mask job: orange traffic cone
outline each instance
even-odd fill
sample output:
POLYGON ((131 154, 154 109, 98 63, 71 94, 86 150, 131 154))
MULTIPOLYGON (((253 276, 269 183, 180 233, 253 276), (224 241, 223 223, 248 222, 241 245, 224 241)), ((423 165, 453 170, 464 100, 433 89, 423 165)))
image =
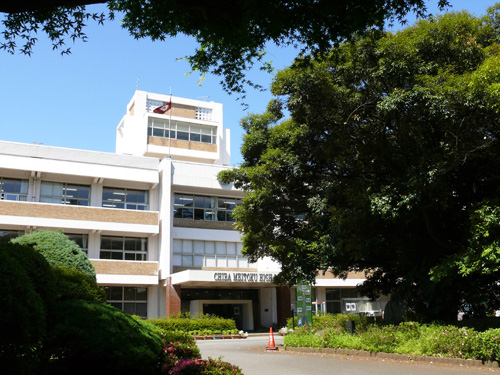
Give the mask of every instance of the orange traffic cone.
POLYGON ((273 332, 272 327, 270 329, 269 340, 268 347, 267 345, 266 350, 278 350, 278 347, 275 346, 275 344, 273 332))

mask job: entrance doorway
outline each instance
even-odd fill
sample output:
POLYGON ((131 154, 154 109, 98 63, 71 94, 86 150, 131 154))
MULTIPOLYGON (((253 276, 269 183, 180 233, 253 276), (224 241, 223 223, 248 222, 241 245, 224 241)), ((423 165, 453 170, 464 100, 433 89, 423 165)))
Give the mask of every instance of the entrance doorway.
POLYGON ((228 319, 232 319, 236 322, 236 326, 239 330, 243 329, 243 304, 203 304, 203 314, 209 314, 218 316, 224 318, 228 319))
POLYGON ((225 318, 229 318, 235 320, 236 325, 239 330, 251 331, 254 330, 253 309, 252 300, 227 300, 223 301, 219 300, 191 300, 189 312, 194 316, 198 314, 213 314, 225 318))

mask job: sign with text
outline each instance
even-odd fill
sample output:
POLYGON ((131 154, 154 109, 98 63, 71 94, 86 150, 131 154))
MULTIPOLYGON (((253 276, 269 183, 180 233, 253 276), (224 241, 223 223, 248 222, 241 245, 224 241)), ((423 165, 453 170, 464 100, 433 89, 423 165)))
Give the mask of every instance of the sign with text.
POLYGON ((214 272, 213 280, 217 282, 231 282, 260 283, 272 283, 274 278, 275 274, 270 273, 248 272, 214 272))
POLYGON ((302 326, 307 324, 310 325, 312 324, 312 301, 311 284, 307 283, 304 281, 300 280, 297 285, 297 314, 299 326, 302 326))

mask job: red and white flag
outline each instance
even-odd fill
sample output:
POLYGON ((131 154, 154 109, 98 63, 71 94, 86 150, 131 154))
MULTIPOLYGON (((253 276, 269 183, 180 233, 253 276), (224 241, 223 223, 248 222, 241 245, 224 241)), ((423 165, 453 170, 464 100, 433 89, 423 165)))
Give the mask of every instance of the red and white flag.
POLYGON ((171 109, 171 101, 167 103, 165 103, 161 106, 153 110, 154 113, 163 114, 167 112, 167 111, 171 109))

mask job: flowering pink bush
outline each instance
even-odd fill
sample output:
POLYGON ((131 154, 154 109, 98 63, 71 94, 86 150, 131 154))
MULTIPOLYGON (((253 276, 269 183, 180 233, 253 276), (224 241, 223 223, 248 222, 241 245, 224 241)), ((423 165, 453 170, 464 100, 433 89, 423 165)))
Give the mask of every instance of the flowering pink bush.
POLYGON ((163 368, 163 373, 170 375, 230 375, 234 374, 238 375, 242 374, 241 369, 219 359, 209 358, 207 361, 202 359, 198 348, 194 345, 190 343, 172 342, 164 347, 165 359, 165 364, 163 368))

